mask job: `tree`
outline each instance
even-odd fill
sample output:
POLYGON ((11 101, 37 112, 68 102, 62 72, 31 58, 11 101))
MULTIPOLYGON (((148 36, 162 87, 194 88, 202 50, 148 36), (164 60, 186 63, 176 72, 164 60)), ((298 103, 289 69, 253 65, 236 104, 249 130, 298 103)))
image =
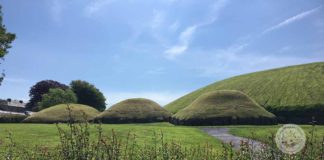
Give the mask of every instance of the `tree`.
MULTIPOLYGON (((7 31, 5 25, 3 23, 3 19, 2 8, 0 4, 0 57, 3 61, 5 55, 8 54, 8 49, 12 47, 11 46, 12 41, 14 41, 16 37, 15 34, 8 32, 7 31)), ((0 86, 5 74, 3 72, 0 75, 0 86)))
POLYGON ((70 86, 73 92, 76 94, 78 101, 79 104, 83 104, 91 106, 95 108, 100 111, 101 111, 105 110, 106 106, 105 102, 106 100, 104 96, 100 91, 99 89, 98 89, 93 85, 85 81, 77 80, 71 82, 70 86))
POLYGON ((59 83, 59 82, 51 80, 44 80, 37 83, 33 86, 31 88, 29 92, 30 99, 28 103, 26 105, 26 109, 36 111, 38 110, 37 104, 42 100, 42 95, 48 93, 50 88, 60 88, 64 90, 68 89, 69 88, 67 85, 59 83))
POLYGON ((62 90, 64 89, 56 88, 51 88, 48 93, 42 95, 42 100, 38 105, 40 110, 53 106, 58 104, 67 103, 77 103, 77 98, 74 92, 70 89, 62 90))

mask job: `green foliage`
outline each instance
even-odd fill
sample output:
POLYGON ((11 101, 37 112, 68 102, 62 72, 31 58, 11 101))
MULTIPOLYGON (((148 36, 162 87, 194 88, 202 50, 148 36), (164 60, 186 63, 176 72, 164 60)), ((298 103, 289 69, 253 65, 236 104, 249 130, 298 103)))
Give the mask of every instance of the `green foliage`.
POLYGON ((56 105, 60 104, 71 103, 77 103, 77 99, 75 94, 73 91, 69 89, 65 90, 58 88, 50 89, 49 88, 49 92, 45 94, 42 95, 42 100, 39 104, 40 110, 56 105))
POLYGON ((28 115, 16 114, 0 113, 0 123, 18 123, 25 119, 27 116, 28 115))
POLYGON ((76 94, 78 101, 79 104, 83 104, 91 106, 95 108, 100 111, 101 111, 105 110, 106 106, 105 100, 106 102, 106 100, 104 96, 100 91, 99 89, 98 89, 93 85, 85 81, 77 80, 73 81, 72 81, 70 85, 72 90, 76 94))
MULTIPOLYGON (((3 23, 3 19, 2 8, 0 5, 0 57, 2 60, 7 53, 8 55, 8 49, 11 48, 11 44, 15 39, 16 38, 15 34, 8 32, 7 31, 5 25, 3 23)), ((0 78, 0 85, 5 75, 3 74, 5 73, 1 73, 0 78)))
POLYGON ((105 123, 132 123, 136 122, 138 123, 151 122, 168 121, 171 115, 168 111, 163 108, 158 104, 157 103, 147 99, 141 98, 134 98, 132 99, 128 99, 118 103, 114 105, 97 116, 96 120, 105 123))
POLYGON ((233 90, 218 90, 220 91, 208 92, 200 96, 187 107, 181 110, 174 115, 173 118, 177 123, 182 123, 192 125, 203 125, 226 124, 246 124, 250 123, 261 124, 275 123, 275 116, 267 111, 254 101, 242 92, 233 90))
MULTIPOLYGON (((60 104, 47 108, 35 113, 23 120, 23 122, 32 123, 52 123, 67 122, 70 120, 69 115, 70 117, 68 108, 66 104, 60 104)), ((76 122, 84 119, 85 115, 87 120, 93 120, 98 113, 99 115, 99 111, 98 111, 92 107, 80 104, 69 104, 70 106, 72 116, 72 120, 76 122)))
MULTIPOLYGON (((292 117, 298 120, 306 119, 302 123, 307 123, 311 121, 313 115, 317 118, 319 123, 321 116, 323 119, 324 111, 324 62, 320 62, 314 63, 287 67, 252 73, 238 76, 223 80, 209 85, 186 95, 165 106, 166 109, 173 113, 175 113, 191 104, 196 98, 205 93, 218 90, 238 90, 243 92, 269 111, 273 113, 277 116, 287 118, 292 117)), ((320 122, 324 124, 324 119, 320 122)))
POLYGON ((30 99, 28 103, 26 105, 26 109, 30 110, 37 111, 39 110, 38 103, 41 102, 42 98, 42 95, 48 93, 50 89, 55 88, 59 88, 65 90, 69 88, 69 87, 56 81, 52 80, 45 80, 37 82, 34 86, 32 86, 29 92, 30 99))

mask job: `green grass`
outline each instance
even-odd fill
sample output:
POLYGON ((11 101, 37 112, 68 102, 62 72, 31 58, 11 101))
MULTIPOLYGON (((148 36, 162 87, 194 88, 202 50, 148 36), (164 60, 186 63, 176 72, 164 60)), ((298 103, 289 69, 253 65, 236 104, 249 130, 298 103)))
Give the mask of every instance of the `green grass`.
MULTIPOLYGON (((51 123, 62 122, 66 122, 69 120, 69 116, 68 105, 66 104, 59 104, 61 105, 57 105, 45 109, 33 114, 25 119, 23 122, 34 123, 51 123)), ((91 120, 95 118, 100 112, 95 109, 92 107, 86 105, 78 104, 70 104, 71 113, 73 120, 77 121, 84 120, 84 119, 86 115, 87 120, 91 120)))
POLYGON ((223 80, 209 85, 186 95, 176 100, 165 106, 166 109, 173 113, 175 113, 191 104, 193 101, 201 95, 208 92, 218 90, 238 90, 243 92, 258 102, 259 104, 277 115, 283 115, 284 117, 291 116, 293 111, 297 111, 295 115, 300 118, 310 117, 315 114, 319 117, 324 114, 324 62, 320 62, 314 63, 287 67, 252 73, 238 76, 223 80))
POLYGON ((187 107, 175 114, 174 117, 181 120, 198 119, 204 119, 223 118, 227 117, 232 118, 257 118, 261 117, 274 118, 275 116, 271 113, 270 113, 260 106, 258 104, 243 93, 239 91, 229 90, 220 90, 222 91, 217 91, 205 93, 200 96, 187 107))
MULTIPOLYGON (((244 125, 242 126, 226 126, 229 128, 229 132, 234 135, 244 137, 251 138, 264 142, 268 142, 270 141, 269 136, 270 138, 272 133, 273 134, 275 135, 277 131, 282 125, 262 126, 258 126, 244 125)), ((317 137, 316 137, 318 141, 321 141, 324 135, 324 125, 318 125, 320 126, 315 126, 315 132, 317 135, 317 137)), ((312 126, 310 125, 300 125, 300 126, 304 131, 306 135, 310 137, 310 131, 312 130, 312 126)))
MULTIPOLYGON (((147 123, 143 124, 103 124, 102 127, 105 135, 111 135, 112 128, 118 136, 125 140, 129 132, 136 135, 137 141, 141 146, 145 143, 151 143, 151 140, 154 136, 154 131, 159 138, 159 134, 163 131, 164 139, 169 141, 173 140, 182 144, 188 147, 199 144, 203 145, 207 143, 211 144, 216 149, 221 149, 221 143, 217 140, 207 134, 199 129, 191 127, 175 126, 169 123, 147 123)), ((16 143, 27 145, 25 146, 31 148, 36 145, 41 146, 45 146, 54 147, 59 144, 58 132, 55 124, 0 124, 0 142, 6 139, 9 130, 13 134, 13 138, 16 143)), ((92 138, 95 138, 97 134, 96 125, 91 125, 91 134, 92 138)), ((66 126, 64 123, 59 126, 66 126)))
POLYGON ((158 104, 157 103, 147 99, 141 98, 136 98, 132 99, 128 99, 118 103, 114 105, 97 116, 96 119, 104 123, 119 123, 140 122, 149 122, 164 121, 168 121, 168 120, 171 115, 168 111, 163 108, 158 104))

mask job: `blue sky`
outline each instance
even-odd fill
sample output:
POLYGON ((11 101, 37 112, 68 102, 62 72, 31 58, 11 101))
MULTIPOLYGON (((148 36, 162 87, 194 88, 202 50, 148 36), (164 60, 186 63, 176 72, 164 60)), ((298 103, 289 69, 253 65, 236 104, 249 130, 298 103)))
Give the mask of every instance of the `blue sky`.
POLYGON ((29 88, 38 81, 46 79, 52 79, 67 84, 72 80, 79 79, 88 81, 96 85, 105 95, 110 105, 126 98, 137 97, 143 97, 152 99, 163 105, 189 92, 213 82, 240 74, 283 66, 313 62, 324 61, 324 0, 305 0, 265 1, 255 0, 245 1, 223 0, 122 0, 48 0, 44 1, 36 0, 0 0, 4 15, 4 23, 9 31, 16 33, 17 37, 10 52, 2 63, 0 67, 5 70, 6 76, 4 81, 0 87, 0 98, 13 98, 27 100, 29 88))

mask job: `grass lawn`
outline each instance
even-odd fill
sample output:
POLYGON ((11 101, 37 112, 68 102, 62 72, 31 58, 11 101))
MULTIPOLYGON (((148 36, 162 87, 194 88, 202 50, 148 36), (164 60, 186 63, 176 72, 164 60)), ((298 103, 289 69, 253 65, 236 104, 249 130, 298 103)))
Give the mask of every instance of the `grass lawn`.
MULTIPOLYGON (((275 135, 277 131, 282 125, 278 125, 262 126, 243 125, 241 126, 226 126, 229 128, 229 132, 234 135, 251 138, 264 142, 268 142, 270 141, 269 136, 270 138, 272 133, 273 134, 275 135), (252 138, 252 134, 253 132, 253 136, 252 138)), ((317 140, 322 140, 322 139, 324 136, 324 125, 318 125, 316 126, 315 127, 315 132, 317 136, 317 140)), ((300 125, 304 131, 307 136, 310 136, 310 131, 312 130, 312 126, 310 125, 300 125)))
MULTIPOLYGON (((198 127, 180 126, 175 126, 169 123, 148 123, 146 124, 103 124, 102 127, 105 135, 110 136, 113 129, 117 136, 123 140, 125 140, 129 132, 136 135, 138 144, 141 145, 153 143, 154 131, 157 135, 158 139, 160 138, 160 133, 163 132, 164 140, 170 141, 173 140, 182 144, 187 147, 195 145, 203 145, 207 143, 212 145, 217 150, 221 149, 221 142, 200 130, 202 126, 198 127)), ((0 124, 0 148, 4 147, 9 130, 10 131, 15 142, 22 144, 28 148, 32 148, 37 145, 40 146, 56 147, 59 143, 59 139, 56 125, 52 124, 25 124, 21 123, 13 124, 0 124)), ((256 139, 265 142, 269 141, 268 137, 273 133, 275 134, 277 130, 281 125, 260 126, 244 125, 238 125, 234 126, 212 126, 215 127, 226 127, 230 129, 229 131, 231 134, 243 137, 252 137, 252 131, 254 134, 254 139, 256 139)), ((319 141, 324 135, 324 125, 315 127, 319 141)), ((97 134, 96 129, 97 124, 90 127, 92 138, 95 138, 97 134)), ((301 125, 307 135, 311 129, 311 125, 301 125)), ((65 124, 61 124, 62 128, 67 126, 65 124)))
MULTIPOLYGON (((221 143, 198 128, 181 126, 175 126, 169 123, 150 123, 146 124, 103 124, 102 127, 105 135, 110 135, 113 128, 118 137, 120 137, 125 140, 129 132, 136 135, 138 144, 153 143, 152 139, 154 136, 154 132, 157 133, 158 139, 160 138, 160 133, 163 132, 164 140, 170 141, 173 140, 182 144, 188 147, 199 144, 203 145, 207 143, 212 145, 217 150, 221 148, 221 143)), ((59 143, 58 131, 55 124, 23 124, 0 124, 0 148, 4 146, 4 143, 1 144, 6 138, 8 134, 8 131, 10 131, 15 142, 26 145, 26 147, 43 146, 56 147, 59 143)), ((95 138, 97 134, 95 125, 91 125, 90 130, 91 128, 92 137, 95 138)), ((65 127, 65 124, 61 124, 61 126, 65 127)))

